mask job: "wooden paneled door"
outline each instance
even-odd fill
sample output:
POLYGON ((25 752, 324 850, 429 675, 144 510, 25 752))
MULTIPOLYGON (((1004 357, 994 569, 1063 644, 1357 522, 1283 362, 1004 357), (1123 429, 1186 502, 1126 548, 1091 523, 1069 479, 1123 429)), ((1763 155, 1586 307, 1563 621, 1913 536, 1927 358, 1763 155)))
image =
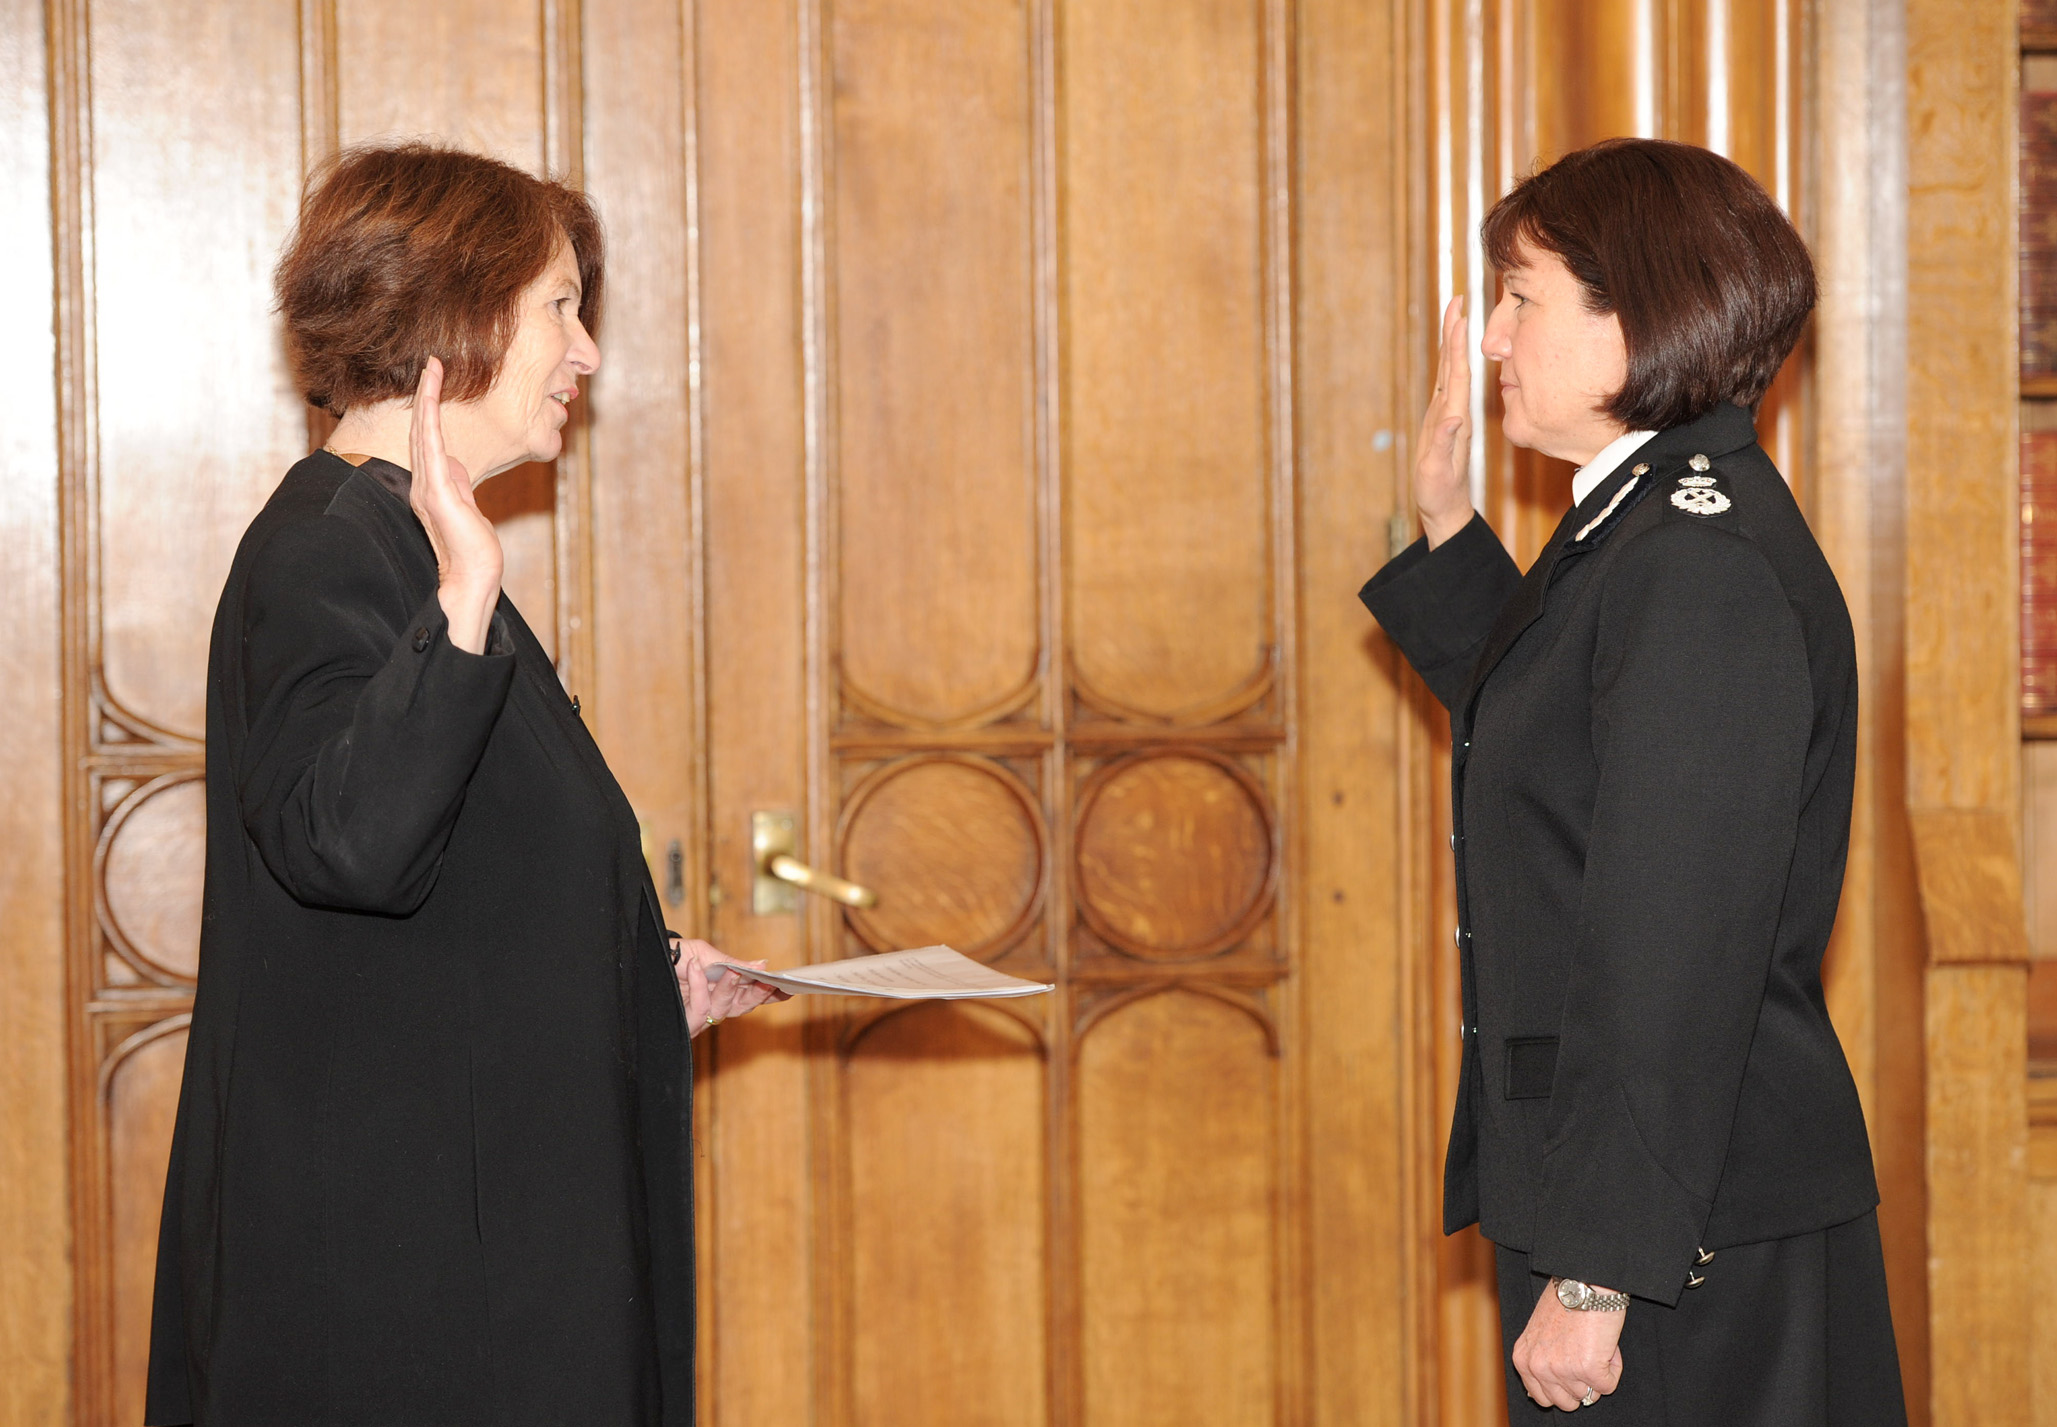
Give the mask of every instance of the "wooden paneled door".
MULTIPOLYGON (((1437 1415, 1434 1192, 1439 1165, 1430 872, 1428 722, 1352 593, 1382 558, 1425 360, 1424 31, 1403 0, 50 0, 47 44, 56 327, 62 745, 67 1061, 75 1386, 47 1388, 81 1425, 137 1422, 160 1189, 198 945, 205 631, 234 540, 280 474, 318 434, 282 370, 267 281, 306 170, 342 143, 434 133, 588 185, 611 239, 603 365, 564 458, 484 488, 510 550, 509 590, 549 643, 638 809, 674 924, 783 965, 939 940, 1059 990, 1029 1002, 913 1007, 795 1001, 702 1039, 703 1420, 728 1427, 1412 1423, 1437 1415), (792 814, 803 859, 876 888, 874 910, 755 908, 751 817, 792 814)), ((8 958, 61 955, 23 935, 8 958)))
POLYGON ((1351 594, 1385 549, 1408 286, 1398 131, 1407 32, 1401 7, 1196 0, 723 0, 698 7, 696 37, 711 870, 717 940, 743 954, 809 960, 944 940, 1005 970, 1058 983, 1051 998, 980 1006, 802 1005, 721 1028, 707 1050, 708 1395, 713 1422, 915 1427, 1424 1421, 1421 1346, 1432 1304, 1418 1282, 1434 1138, 1409 1111, 1412 1061, 1397 683, 1351 594), (808 859, 876 890, 873 912, 813 900, 793 916, 752 912, 749 818, 768 809, 798 816, 808 859))

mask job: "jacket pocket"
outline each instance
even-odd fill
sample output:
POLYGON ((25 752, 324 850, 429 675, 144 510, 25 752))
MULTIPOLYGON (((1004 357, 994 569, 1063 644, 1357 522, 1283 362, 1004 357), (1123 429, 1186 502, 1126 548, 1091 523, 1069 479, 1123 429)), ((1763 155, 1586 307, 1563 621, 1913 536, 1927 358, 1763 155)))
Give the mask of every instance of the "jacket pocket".
POLYGON ((1510 1100, 1547 1099, 1551 1097, 1559 1045, 1558 1036, 1511 1038, 1506 1041, 1505 1099, 1510 1100))

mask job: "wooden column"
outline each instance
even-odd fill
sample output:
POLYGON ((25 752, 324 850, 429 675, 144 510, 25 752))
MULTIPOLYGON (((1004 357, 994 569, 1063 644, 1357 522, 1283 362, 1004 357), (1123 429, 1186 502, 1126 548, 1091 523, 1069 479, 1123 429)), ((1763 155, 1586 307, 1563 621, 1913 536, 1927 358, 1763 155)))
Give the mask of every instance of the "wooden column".
POLYGON ((2016 74, 2014 0, 1908 0, 1909 151, 1906 544, 1906 694, 1907 794, 1927 950, 1925 1033, 1931 1420, 1939 1427, 2029 1422, 2025 1049, 2027 941, 2020 886, 2015 483, 2017 408, 2013 183, 2016 74))

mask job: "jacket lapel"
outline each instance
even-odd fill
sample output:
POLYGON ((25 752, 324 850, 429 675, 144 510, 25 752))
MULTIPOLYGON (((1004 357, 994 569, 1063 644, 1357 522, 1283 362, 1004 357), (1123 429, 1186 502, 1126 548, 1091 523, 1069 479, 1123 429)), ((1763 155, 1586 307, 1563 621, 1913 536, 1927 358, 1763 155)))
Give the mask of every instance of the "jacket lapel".
POLYGON ((1487 639, 1460 707, 1467 727, 1473 705, 1494 668, 1543 611, 1551 583, 1562 558, 1579 555, 1601 543, 1641 500, 1695 453, 1717 458, 1755 443, 1753 418, 1739 407, 1725 403, 1694 422, 1659 433, 1634 452, 1585 499, 1568 511, 1508 602, 1487 639), (1614 501, 1632 481, 1640 483, 1616 505, 1614 501))

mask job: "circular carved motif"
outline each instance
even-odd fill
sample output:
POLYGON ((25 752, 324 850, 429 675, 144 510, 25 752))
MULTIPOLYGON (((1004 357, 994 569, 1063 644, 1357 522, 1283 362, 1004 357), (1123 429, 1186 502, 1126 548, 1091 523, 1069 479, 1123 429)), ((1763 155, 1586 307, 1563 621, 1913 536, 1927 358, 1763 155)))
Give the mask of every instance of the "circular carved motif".
POLYGON ((856 788, 844 812, 840 843, 843 874, 878 891, 878 906, 845 913, 851 926, 868 945, 881 951, 942 942, 978 959, 994 957, 1018 940, 1035 919, 1044 883, 1043 822, 1034 794, 1008 770, 988 760, 962 755, 932 755, 891 764, 856 788))
POLYGON ((96 859, 102 925, 117 952, 151 979, 193 980, 197 975, 205 858, 205 785, 197 772, 163 776, 136 790, 114 810, 102 832, 96 859))
POLYGON ((1182 748, 1134 756, 1099 769, 1081 792, 1076 845, 1079 911, 1090 927, 1112 945, 1133 955, 1154 959, 1202 957, 1220 952, 1249 936, 1270 909, 1275 875, 1273 826, 1263 789, 1243 767, 1208 749, 1182 748))

